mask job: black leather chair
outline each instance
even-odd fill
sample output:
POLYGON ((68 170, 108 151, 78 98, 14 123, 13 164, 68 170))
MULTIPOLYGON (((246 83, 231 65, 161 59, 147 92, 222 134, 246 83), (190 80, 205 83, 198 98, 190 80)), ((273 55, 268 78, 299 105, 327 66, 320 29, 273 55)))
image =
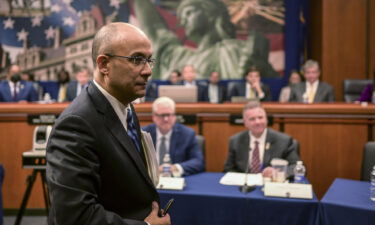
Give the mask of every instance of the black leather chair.
POLYGON ((363 158, 362 161, 361 180, 366 181, 370 181, 370 174, 375 164, 375 141, 373 142, 367 142, 364 148, 363 158))
POLYGON ((203 136, 201 135, 196 135, 196 137, 198 144, 201 148, 204 159, 205 157, 205 140, 203 136))
POLYGON ((366 86, 367 85, 373 81, 370 78, 369 80, 365 79, 345 79, 343 82, 343 86, 344 98, 345 102, 353 102, 357 100, 360 96, 362 92, 366 86))

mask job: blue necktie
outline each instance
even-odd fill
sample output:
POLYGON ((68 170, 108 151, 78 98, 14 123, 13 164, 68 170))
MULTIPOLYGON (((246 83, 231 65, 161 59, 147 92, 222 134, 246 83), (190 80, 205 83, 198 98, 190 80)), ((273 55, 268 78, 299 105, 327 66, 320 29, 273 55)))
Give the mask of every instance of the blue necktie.
POLYGON ((132 140, 138 152, 140 152, 139 139, 136 128, 134 121, 133 114, 132 116, 132 111, 129 106, 127 109, 127 133, 128 135, 132 140))

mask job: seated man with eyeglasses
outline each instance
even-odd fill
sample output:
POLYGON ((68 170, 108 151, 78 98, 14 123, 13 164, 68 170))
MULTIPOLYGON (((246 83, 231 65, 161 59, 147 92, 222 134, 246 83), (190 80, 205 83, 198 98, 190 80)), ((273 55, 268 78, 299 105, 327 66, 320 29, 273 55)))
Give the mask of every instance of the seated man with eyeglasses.
MULTIPOLYGON (((158 97, 153 103, 152 108, 153 114, 152 118, 154 123, 142 128, 145 131, 149 132, 151 135, 157 152, 157 156, 159 160, 159 165, 163 163, 164 154, 169 154, 172 162, 172 172, 174 176, 185 176, 198 173, 204 171, 204 161, 202 151, 198 144, 194 130, 176 122, 175 107, 175 103, 170 97, 158 97)), ((159 169, 161 172, 162 167, 160 166, 159 169)))

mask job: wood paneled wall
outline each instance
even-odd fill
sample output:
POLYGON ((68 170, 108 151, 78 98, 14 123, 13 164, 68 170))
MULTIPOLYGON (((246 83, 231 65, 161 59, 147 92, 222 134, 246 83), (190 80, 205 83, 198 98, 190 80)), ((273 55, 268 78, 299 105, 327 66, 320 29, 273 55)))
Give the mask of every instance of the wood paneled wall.
POLYGON ((320 62, 322 73, 322 80, 327 82, 334 86, 336 98, 339 102, 343 100, 343 80, 348 78, 361 79, 368 79, 372 78, 375 71, 375 48, 373 43, 375 43, 375 18, 374 14, 375 10, 375 0, 310 0, 310 9, 309 44, 309 52, 308 57, 315 59, 320 62))

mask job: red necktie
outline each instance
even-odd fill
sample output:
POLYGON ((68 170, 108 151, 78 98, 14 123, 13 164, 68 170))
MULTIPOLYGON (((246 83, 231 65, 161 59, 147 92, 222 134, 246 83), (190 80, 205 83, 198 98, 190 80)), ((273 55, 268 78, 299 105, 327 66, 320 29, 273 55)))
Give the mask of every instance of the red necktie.
POLYGON ((17 87, 16 83, 14 83, 13 96, 13 100, 16 101, 17 99, 17 87))
POLYGON ((259 154, 259 143, 258 141, 254 141, 255 145, 253 152, 252 150, 252 158, 250 166, 251 172, 252 173, 260 173, 261 171, 261 166, 259 154))

